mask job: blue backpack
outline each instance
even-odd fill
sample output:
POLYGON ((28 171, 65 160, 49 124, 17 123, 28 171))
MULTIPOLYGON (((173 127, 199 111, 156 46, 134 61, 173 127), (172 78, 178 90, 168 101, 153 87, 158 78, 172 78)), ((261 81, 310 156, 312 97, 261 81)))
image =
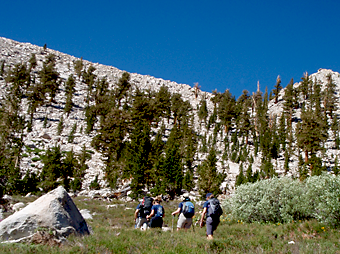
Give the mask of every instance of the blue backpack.
POLYGON ((220 217, 222 215, 223 211, 220 205, 220 203, 218 199, 214 198, 208 200, 209 204, 208 210, 207 213, 207 217, 220 217))
POLYGON ((184 202, 183 205, 182 211, 183 215, 187 218, 192 218, 194 216, 195 212, 194 206, 192 202, 188 201, 186 202, 184 202))

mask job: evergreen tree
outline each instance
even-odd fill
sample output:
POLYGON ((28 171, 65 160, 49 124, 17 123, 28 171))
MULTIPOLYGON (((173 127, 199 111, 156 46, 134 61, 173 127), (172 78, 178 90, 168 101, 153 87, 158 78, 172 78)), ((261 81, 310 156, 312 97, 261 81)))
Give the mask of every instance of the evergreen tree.
POLYGON ((177 195, 181 193, 182 186, 183 182, 183 168, 182 159, 179 148, 180 147, 179 142, 178 135, 179 133, 176 124, 172 129, 168 140, 166 145, 165 152, 165 157, 163 165, 163 169, 162 169, 165 174, 165 179, 162 179, 165 183, 167 193, 168 193, 172 199, 177 193, 177 195))
POLYGON ((3 76, 5 72, 5 60, 2 60, 0 66, 0 76, 3 76))
POLYGON ((338 163, 338 159, 337 155, 334 162, 333 173, 337 176, 338 175, 340 171, 338 163))
POLYGON ((225 133, 228 133, 231 127, 231 124, 232 120, 235 116, 235 106, 236 102, 234 97, 232 95, 229 90, 226 90, 222 95, 218 108, 218 115, 221 121, 225 128, 225 133))
POLYGON ((275 104, 279 103, 278 102, 278 98, 279 94, 282 89, 281 82, 281 78, 279 74, 276 81, 276 84, 273 91, 275 100, 275 104))
POLYGON ((333 117, 333 112, 337 110, 338 109, 337 104, 337 99, 335 96, 335 91, 336 85, 333 80, 331 74, 328 74, 326 78, 327 78, 326 89, 325 87, 324 96, 324 101, 323 99, 324 105, 324 109, 326 114, 328 114, 332 119, 333 117))
MULTIPOLYGON (((66 190, 68 191, 70 188, 71 187, 70 182, 70 178, 74 176, 75 176, 75 171, 76 173, 79 169, 80 165, 77 157, 73 151, 73 150, 66 152, 66 157, 63 159, 62 164, 61 172, 60 176, 62 179, 62 183, 66 190)), ((78 186, 74 183, 72 183, 73 190, 79 190, 79 186, 78 186)), ((78 183, 77 183, 78 185, 80 184, 78 183)))
POLYGON ((151 172, 152 166, 149 159, 151 150, 150 133, 150 125, 146 122, 141 119, 136 123, 131 135, 131 141, 128 147, 128 153, 126 165, 126 171, 132 179, 130 184, 133 198, 137 198, 141 196, 144 188, 151 172))
POLYGON ((61 118, 58 124, 57 131, 57 135, 61 135, 62 132, 64 127, 64 120, 62 115, 61 118))
POLYGON ((296 103, 294 99, 294 90, 293 83, 294 85, 293 77, 290 82, 287 86, 285 90, 285 93, 283 97, 283 104, 284 110, 289 116, 289 125, 291 125, 292 121, 293 112, 295 104, 296 103))
POLYGON ((75 61, 74 64, 74 68, 76 75, 77 73, 78 78, 80 78, 82 74, 82 71, 84 66, 83 62, 83 58, 81 57, 80 59, 75 61))
POLYGON ((121 100, 124 98, 126 98, 131 87, 130 80, 130 74, 126 72, 124 72, 119 80, 117 84, 117 87, 114 92, 115 96, 115 100, 116 99, 119 106, 121 105, 121 100))
POLYGON ((205 124, 208 116, 208 114, 207 103, 205 99, 206 98, 202 98, 200 102, 200 106, 199 108, 198 115, 200 122, 204 121, 205 124))
POLYGON ((77 127, 77 123, 74 123, 73 127, 72 128, 68 137, 68 143, 73 143, 74 139, 74 135, 76 132, 77 127))
POLYGON ((305 100, 307 100, 309 95, 311 84, 312 83, 309 76, 307 72, 303 74, 305 75, 301 78, 302 80, 300 86, 300 91, 304 97, 305 100))
POLYGON ((248 182, 253 183, 254 181, 254 179, 252 169, 252 164, 249 164, 247 169, 246 172, 245 178, 245 182, 248 182))
POLYGON ((298 124, 297 129, 297 143, 298 147, 304 151, 305 155, 305 162, 309 162, 308 161, 309 154, 313 155, 322 148, 322 143, 326 141, 327 137, 327 130, 324 121, 320 119, 320 115, 316 115, 312 110, 308 109, 307 111, 302 111, 301 116, 302 122, 298 124))
POLYGON ((168 119, 168 124, 171 114, 171 94, 166 86, 162 85, 159 90, 157 94, 156 92, 155 99, 155 107, 159 112, 158 114, 160 117, 164 117, 168 119))
POLYGON ((29 66, 30 71, 36 68, 37 64, 37 61, 36 56, 33 52, 31 55, 31 58, 29 59, 30 67, 29 66))
POLYGON ((67 115, 69 115, 72 109, 73 105, 72 99, 73 95, 75 92, 75 81, 73 75, 70 75, 66 83, 65 88, 66 98, 66 102, 64 110, 67 115))
POLYGON ((198 188, 200 193, 203 198, 206 193, 212 193, 216 195, 221 193, 221 191, 220 187, 226 176, 225 172, 221 173, 220 174, 217 170, 216 163, 217 163, 216 152, 214 148, 212 147, 209 152, 207 159, 203 161, 198 170, 199 175, 198 184, 198 188))
POLYGON ((235 185, 236 186, 240 186, 242 184, 246 183, 247 179, 244 177, 243 166, 243 165, 242 162, 239 168, 239 173, 236 178, 235 185))
POLYGON ((44 63, 43 62, 43 67, 39 73, 40 83, 43 90, 42 92, 45 93, 45 92, 49 93, 51 103, 54 99, 59 88, 59 74, 56 70, 55 65, 56 64, 55 60, 55 56, 53 54, 49 54, 51 55, 48 55, 44 63))
POLYGON ((87 96, 86 101, 88 105, 89 103, 90 97, 92 93, 92 92, 95 82, 97 76, 94 73, 94 72, 96 69, 91 64, 86 71, 85 69, 82 73, 83 82, 87 85, 87 96))
POLYGON ((60 145, 55 147, 49 148, 46 152, 42 157, 42 162, 44 165, 41 172, 40 176, 41 180, 40 187, 46 192, 47 192, 57 187, 58 183, 57 181, 59 177, 61 177, 63 168, 62 161, 63 156, 60 149, 60 145))

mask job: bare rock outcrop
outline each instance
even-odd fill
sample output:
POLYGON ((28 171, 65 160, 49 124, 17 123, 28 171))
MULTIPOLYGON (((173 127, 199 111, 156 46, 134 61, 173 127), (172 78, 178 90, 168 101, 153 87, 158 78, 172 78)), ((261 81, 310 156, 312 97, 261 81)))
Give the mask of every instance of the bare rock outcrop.
POLYGON ((65 237, 72 233, 83 235, 90 233, 87 224, 69 195, 63 187, 59 185, 59 187, 41 197, 18 212, 17 212, 0 222, 0 241, 17 241, 21 239, 26 239, 33 235, 38 229, 45 228, 54 232, 55 232, 56 236, 65 237))

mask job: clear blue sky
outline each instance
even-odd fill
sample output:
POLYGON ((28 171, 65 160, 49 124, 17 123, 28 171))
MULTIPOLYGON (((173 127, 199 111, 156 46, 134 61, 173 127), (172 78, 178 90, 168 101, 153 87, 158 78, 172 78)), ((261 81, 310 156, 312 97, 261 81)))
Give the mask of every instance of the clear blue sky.
POLYGON ((289 0, 283 1, 240 0, 236 1, 193 1, 189 0, 155 1, 86 1, 42 1, 13 0, 1 2, 0 29, 0 36, 23 42, 28 42, 42 46, 46 43, 47 47, 94 62, 110 65, 129 72, 145 74, 193 86, 198 81, 202 90, 210 92, 215 89, 222 92, 228 88, 238 98, 244 88, 251 92, 256 91, 256 83, 260 81, 262 92, 267 86, 270 91, 275 84, 277 75, 281 75, 283 87, 287 85, 291 78, 298 82, 305 71, 313 74, 320 68, 328 68, 340 72, 340 1, 289 0))

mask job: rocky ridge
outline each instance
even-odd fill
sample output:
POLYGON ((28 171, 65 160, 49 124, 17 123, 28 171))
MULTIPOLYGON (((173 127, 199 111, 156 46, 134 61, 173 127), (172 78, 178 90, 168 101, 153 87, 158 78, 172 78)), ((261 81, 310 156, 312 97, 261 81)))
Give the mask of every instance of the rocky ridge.
MULTIPOLYGON (((69 116, 63 112, 66 98, 64 85, 69 76, 74 73, 74 63, 78 58, 53 50, 47 49, 27 43, 22 43, 0 37, 0 61, 4 60, 6 68, 15 64, 27 62, 33 53, 36 54, 38 67, 36 69, 36 74, 43 65, 45 58, 48 54, 53 53, 56 57, 56 68, 60 75, 62 81, 60 87, 61 91, 57 93, 54 103, 50 106, 44 106, 37 109, 34 120, 32 132, 26 134, 24 141, 28 147, 44 150, 59 144, 63 151, 68 151, 72 150, 79 154, 84 144, 87 149, 92 151, 92 159, 87 163, 89 167, 86 173, 83 187, 87 190, 91 181, 98 175, 102 186, 105 186, 103 169, 104 165, 101 154, 94 150, 90 145, 92 139, 96 134, 96 125, 93 132, 88 135, 79 132, 80 129, 85 129, 86 125, 84 111, 85 105, 86 89, 85 84, 81 83, 77 77, 76 82, 76 91, 73 98, 75 106, 69 116), (75 123, 77 123, 77 130, 73 143, 68 143, 67 139, 70 132, 75 123), (58 123, 62 115, 64 119, 64 129, 61 135, 56 135, 58 123), (48 124, 45 129, 42 123, 47 113, 48 117, 48 124)), ((181 93, 183 100, 189 101, 193 109, 195 130, 202 135, 206 134, 208 136, 213 134, 213 129, 208 130, 201 126, 197 115, 198 107, 200 101, 203 96, 206 98, 209 115, 213 112, 213 104, 210 99, 214 96, 210 93, 198 90, 197 98, 195 95, 195 88, 185 84, 178 84, 175 82, 146 75, 142 75, 134 73, 130 73, 131 77, 130 81, 133 86, 137 86, 141 89, 148 89, 157 90, 163 85, 167 86, 171 93, 181 93)), ((99 78, 106 77, 111 89, 121 76, 123 71, 111 66, 108 66, 83 60, 83 64, 86 69, 91 65, 96 68, 95 73, 99 78)), ((239 164, 229 161, 223 161, 221 157, 223 153, 217 155, 217 167, 220 171, 225 170, 228 175, 223 187, 229 186, 232 190, 236 176, 239 172, 239 164)), ((338 95, 340 91, 340 74, 329 70, 321 69, 316 73, 311 75, 311 78, 319 80, 321 84, 326 84, 326 76, 330 73, 334 81, 337 86, 336 91, 338 95)), ((42 168, 42 163, 38 161, 34 161, 34 155, 27 152, 27 156, 23 158, 21 166, 23 171, 29 170, 38 171, 42 168)), ((279 101, 276 105, 272 100, 269 104, 269 111, 270 117, 282 113, 284 89, 280 91, 279 101)), ((217 150, 222 151, 224 148, 224 141, 225 133, 221 132, 217 137, 217 150)), ((278 160, 273 162, 279 174, 284 172, 283 166, 284 160, 282 156, 278 160)), ((293 155, 290 164, 291 174, 295 174, 297 167, 297 155, 293 155)), ((197 166, 201 161, 205 159, 206 154, 197 151, 194 164, 197 166)), ((257 156, 253 164, 253 170, 259 169, 261 163, 261 156, 257 156)), ((0 80, 0 96, 2 96, 6 86, 5 80, 0 80)), ((24 98, 23 105, 23 113, 27 112, 28 105, 24 98)), ((328 153, 339 154, 339 150, 329 150, 328 153)), ((300 115, 299 110, 295 115, 297 119, 300 115)), ((331 139, 327 145, 331 146, 331 139)), ((295 83, 294 86, 299 86, 299 83, 295 83)), ((168 124, 167 130, 171 129, 168 124)), ((334 163, 329 160, 329 164, 334 163)), ((167 121, 163 122, 167 125, 167 121)))

